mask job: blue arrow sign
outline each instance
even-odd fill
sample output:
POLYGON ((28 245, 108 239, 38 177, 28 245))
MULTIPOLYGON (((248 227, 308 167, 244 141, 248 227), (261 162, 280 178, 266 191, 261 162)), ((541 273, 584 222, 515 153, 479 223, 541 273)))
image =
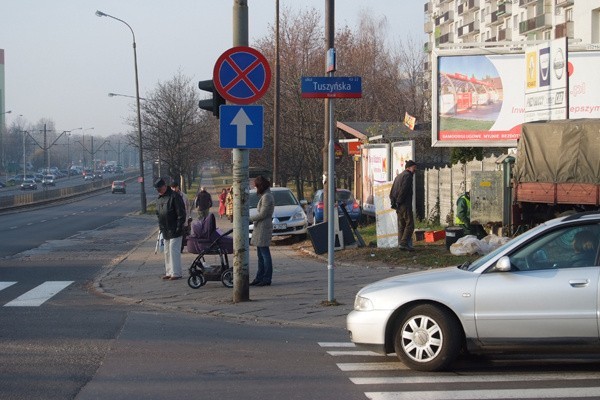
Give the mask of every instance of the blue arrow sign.
POLYGON ((248 106, 222 105, 220 108, 220 147, 225 149, 251 149, 249 148, 259 149, 263 148, 263 106, 248 106))
POLYGON ((362 86, 361 77, 302 77, 301 86, 302 98, 360 98, 362 95, 362 86))

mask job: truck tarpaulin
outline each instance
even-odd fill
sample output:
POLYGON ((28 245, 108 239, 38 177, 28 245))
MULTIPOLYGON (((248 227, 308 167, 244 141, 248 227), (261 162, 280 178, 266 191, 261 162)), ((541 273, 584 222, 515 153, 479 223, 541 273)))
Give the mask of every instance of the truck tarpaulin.
POLYGON ((518 144, 514 175, 516 186, 516 201, 533 202, 551 204, 586 204, 599 205, 600 169, 600 119, 581 119, 546 122, 539 122, 523 124, 522 131, 518 144))

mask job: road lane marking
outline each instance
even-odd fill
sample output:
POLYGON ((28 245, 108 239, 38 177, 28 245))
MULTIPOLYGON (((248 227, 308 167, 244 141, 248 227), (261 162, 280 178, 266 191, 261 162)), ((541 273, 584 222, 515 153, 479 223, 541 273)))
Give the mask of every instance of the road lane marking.
POLYGON ((354 343, 350 342, 318 342, 319 347, 341 347, 346 348, 350 347, 353 348, 357 346, 354 343))
POLYGON ((18 282, 0 282, 0 291, 13 285, 17 283, 18 282))
POLYGON ((12 301, 4 305, 6 307, 35 307, 39 306, 73 283, 75 281, 48 281, 23 294, 12 301))
POLYGON ((600 392, 600 387, 572 387, 568 388, 561 388, 501 389, 479 390, 427 391, 384 392, 365 392, 367 398, 373 400, 412 400, 416 399, 423 400, 472 400, 495 399, 517 399, 550 398, 557 399, 597 397, 600 392))
POLYGON ((449 375, 398 377, 379 377, 349 378, 353 383, 361 385, 382 384, 426 384, 449 383, 482 383, 505 382, 521 382, 567 380, 595 380, 600 379, 600 372, 583 372, 581 373, 575 373, 567 375, 563 373, 520 374, 486 375, 465 376, 449 375))
POLYGON ((332 356, 377 356, 386 357, 386 355, 370 351, 327 351, 327 355, 328 354, 332 356))
MULTIPOLYGON (((405 370, 409 369, 405 365, 398 361, 399 362, 387 362, 355 363, 337 363, 338 368, 343 371, 374 371, 397 370, 405 370)), ((353 379, 358 379, 356 378, 350 378, 353 379)))

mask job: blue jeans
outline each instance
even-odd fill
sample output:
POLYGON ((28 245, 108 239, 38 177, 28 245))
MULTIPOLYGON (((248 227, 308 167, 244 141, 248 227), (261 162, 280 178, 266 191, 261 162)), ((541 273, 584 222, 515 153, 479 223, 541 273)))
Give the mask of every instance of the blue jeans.
POLYGON ((273 269, 272 268, 272 260, 269 246, 261 247, 257 246, 258 266, 257 274, 255 280, 259 281, 257 282, 271 283, 273 269))

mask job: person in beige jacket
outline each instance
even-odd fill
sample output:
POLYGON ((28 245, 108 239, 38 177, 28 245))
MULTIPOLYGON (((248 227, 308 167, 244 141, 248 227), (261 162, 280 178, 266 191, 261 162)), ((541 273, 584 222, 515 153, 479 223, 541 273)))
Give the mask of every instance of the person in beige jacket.
POLYGON ((257 206, 257 214, 251 218, 251 222, 254 224, 254 228, 250 244, 257 247, 258 265, 256 278, 249 284, 255 286, 268 286, 271 284, 273 268, 272 267, 272 260, 269 247, 272 237, 273 226, 272 221, 274 209, 274 198, 270 190, 271 183, 263 176, 257 176, 254 181, 259 199, 257 206))

